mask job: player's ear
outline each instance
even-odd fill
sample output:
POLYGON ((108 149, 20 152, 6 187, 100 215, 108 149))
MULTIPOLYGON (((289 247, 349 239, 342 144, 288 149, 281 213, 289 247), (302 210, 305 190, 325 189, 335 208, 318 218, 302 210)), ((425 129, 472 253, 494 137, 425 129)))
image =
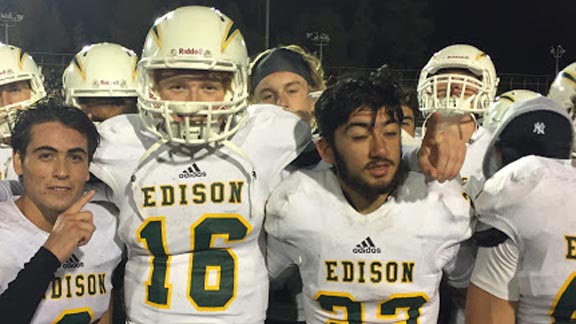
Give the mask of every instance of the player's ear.
POLYGON ((333 164, 335 160, 334 157, 334 152, 332 148, 328 142, 325 138, 321 137, 316 143, 316 148, 319 153, 320 157, 326 162, 330 164, 333 164))
POLYGON ((15 151, 14 150, 12 160, 15 173, 19 176, 21 176, 23 175, 22 164, 22 157, 19 152, 15 151))

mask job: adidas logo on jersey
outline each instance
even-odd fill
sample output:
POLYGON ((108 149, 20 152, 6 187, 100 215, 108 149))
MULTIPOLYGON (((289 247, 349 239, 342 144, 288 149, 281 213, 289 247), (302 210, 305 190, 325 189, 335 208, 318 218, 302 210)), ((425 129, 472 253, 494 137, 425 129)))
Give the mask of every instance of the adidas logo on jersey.
POLYGON ((80 259, 76 256, 73 253, 72 255, 68 260, 64 262, 62 266, 64 269, 77 268, 84 267, 84 263, 80 261, 80 259))
POLYGON ((365 239, 360 243, 356 245, 353 249, 353 253, 358 253, 362 254, 364 253, 377 254, 381 253, 381 249, 376 247, 374 243, 372 241, 370 237, 368 237, 365 239))
POLYGON ((190 178, 204 177, 206 176, 206 172, 200 170, 200 169, 195 162, 193 164, 179 174, 179 178, 181 179, 190 178))

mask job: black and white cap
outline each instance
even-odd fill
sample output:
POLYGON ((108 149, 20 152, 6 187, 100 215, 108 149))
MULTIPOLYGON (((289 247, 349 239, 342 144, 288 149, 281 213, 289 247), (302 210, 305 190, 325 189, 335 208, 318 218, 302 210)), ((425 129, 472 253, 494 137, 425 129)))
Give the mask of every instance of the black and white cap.
POLYGON ((538 97, 533 99, 522 101, 512 105, 507 111, 500 126, 495 131, 485 154, 483 162, 483 172, 486 180, 504 166, 524 156, 533 155, 558 159, 570 159, 574 134, 573 124, 565 109, 554 101, 544 97, 538 97), (500 152, 501 156, 497 158, 496 147, 500 152))

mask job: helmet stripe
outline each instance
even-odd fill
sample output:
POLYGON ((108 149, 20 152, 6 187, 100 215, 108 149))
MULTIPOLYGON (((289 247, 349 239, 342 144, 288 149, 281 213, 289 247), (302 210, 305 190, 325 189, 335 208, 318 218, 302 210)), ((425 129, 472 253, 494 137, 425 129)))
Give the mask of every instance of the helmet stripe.
POLYGON ((487 56, 487 54, 483 52, 482 52, 478 54, 476 58, 476 60, 480 60, 482 58, 487 56))
POLYGON ((154 25, 151 29, 151 32, 153 36, 155 41, 159 48, 162 48, 161 33, 158 25, 154 25))
POLYGON ((79 60, 78 55, 77 55, 73 58, 72 63, 75 65, 79 72, 81 76, 84 81, 86 80, 86 73, 84 69, 80 59, 79 60))
POLYGON ((137 76, 137 66, 138 58, 135 56, 133 56, 133 71, 132 76, 133 80, 136 80, 137 76))
POLYGON ((508 100, 513 103, 514 102, 515 102, 514 98, 510 96, 506 95, 503 95, 499 97, 501 101, 502 100, 504 99, 508 100))
POLYGON ((565 72, 562 72, 562 77, 575 84, 576 84, 576 76, 575 76, 571 74, 567 71, 563 71, 565 72))
POLYGON ((224 41, 223 39, 221 50, 222 54, 226 49, 227 47, 232 41, 236 35, 240 34, 240 30, 238 28, 233 22, 234 21, 230 21, 227 26, 224 41))
POLYGON ((27 53, 23 51, 20 49, 18 49, 18 65, 20 70, 24 69, 23 68, 25 58, 27 54, 27 53))

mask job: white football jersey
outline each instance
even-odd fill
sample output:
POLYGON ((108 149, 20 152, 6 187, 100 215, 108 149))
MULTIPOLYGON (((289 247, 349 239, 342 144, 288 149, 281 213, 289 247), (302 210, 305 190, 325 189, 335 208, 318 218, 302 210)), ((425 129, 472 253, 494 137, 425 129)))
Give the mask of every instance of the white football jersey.
MULTIPOLYGON (((36 311, 31 323, 66 323, 74 319, 73 323, 91 323, 102 316, 109 306, 112 287, 112 274, 121 259, 121 245, 116 235, 117 223, 116 216, 103 206, 95 203, 88 203, 84 209, 93 213, 93 218, 96 230, 87 244, 76 249, 68 260, 63 263, 56 273, 36 311)), ((15 279, 18 273, 24 266, 36 253, 48 238, 49 234, 40 229, 26 218, 16 206, 13 200, 0 202, 0 293, 6 290, 9 283, 15 279)))
POLYGON ((444 269, 450 275, 456 271, 456 257, 460 243, 471 236, 471 215, 469 202, 462 193, 461 185, 454 180, 442 184, 431 182, 425 183, 424 175, 411 172, 397 191, 378 210, 366 215, 360 214, 348 203, 333 171, 297 171, 275 189, 268 201, 265 228, 268 235, 268 249, 267 258, 270 277, 273 285, 279 280, 287 268, 294 265, 298 266, 302 277, 306 323, 395 323, 403 322, 436 323, 439 304, 438 287, 444 269))
POLYGON ((13 152, 12 148, 9 146, 4 144, 0 144, 0 181, 5 179, 10 180, 18 180, 18 177, 15 172, 13 166, 12 156, 13 152))
POLYGON ((510 282, 502 282, 499 287, 493 287, 492 275, 498 277, 498 273, 486 273, 475 271, 472 281, 481 288, 497 296, 518 302, 517 323, 567 323, 573 321, 576 308, 574 297, 576 293, 576 218, 574 214, 576 207, 576 201, 573 196, 576 191, 576 172, 569 161, 563 162, 542 157, 528 156, 511 163, 500 170, 486 182, 485 189, 476 201, 476 207, 481 221, 506 233, 518 251, 515 276, 511 279, 514 287, 510 287, 510 282), (514 292, 507 295, 507 291, 514 292))
POLYGON ((234 148, 218 144, 187 148, 164 145, 150 149, 156 139, 146 135, 140 126, 138 117, 126 115, 108 120, 99 127, 104 139, 93 164, 92 172, 112 188, 120 210, 119 234, 128 247, 128 259, 125 277, 125 298, 128 321, 137 323, 263 323, 268 299, 268 284, 264 258, 258 243, 262 225, 265 201, 271 190, 280 179, 281 170, 292 160, 309 140, 310 128, 297 117, 277 107, 260 105, 250 107, 248 123, 231 139, 234 148), (145 159, 138 162, 148 149, 145 159))
POLYGON ((477 130, 473 134, 471 138, 471 143, 467 145, 466 155, 460 173, 465 190, 469 196, 473 199, 481 192, 485 179, 482 168, 483 159, 491 139, 492 135, 486 128, 479 126, 477 130))

